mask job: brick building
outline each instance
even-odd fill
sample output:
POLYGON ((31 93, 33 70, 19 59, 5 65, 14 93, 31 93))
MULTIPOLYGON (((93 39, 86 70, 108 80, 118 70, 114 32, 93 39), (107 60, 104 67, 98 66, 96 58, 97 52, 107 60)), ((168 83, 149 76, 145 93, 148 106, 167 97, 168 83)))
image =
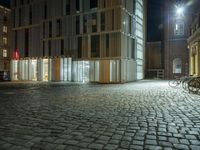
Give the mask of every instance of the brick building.
POLYGON ((189 53, 187 43, 187 39, 189 36, 189 25, 191 21, 190 19, 192 18, 192 14, 188 13, 187 14, 189 8, 188 1, 186 0, 178 0, 180 1, 174 0, 164 1, 164 54, 164 60, 165 78, 167 79, 171 79, 175 77, 176 76, 184 76, 189 74, 189 53), (178 8, 179 9, 184 7, 184 12, 182 13, 180 9, 179 11, 181 12, 177 12, 178 8))

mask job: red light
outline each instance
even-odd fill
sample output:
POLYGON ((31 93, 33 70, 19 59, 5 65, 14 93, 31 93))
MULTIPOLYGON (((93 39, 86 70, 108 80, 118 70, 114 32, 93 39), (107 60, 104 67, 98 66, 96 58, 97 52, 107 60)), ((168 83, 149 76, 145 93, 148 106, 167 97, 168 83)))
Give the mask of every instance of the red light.
POLYGON ((12 54, 12 59, 17 59, 15 60, 19 59, 19 50, 17 49, 15 49, 12 54))

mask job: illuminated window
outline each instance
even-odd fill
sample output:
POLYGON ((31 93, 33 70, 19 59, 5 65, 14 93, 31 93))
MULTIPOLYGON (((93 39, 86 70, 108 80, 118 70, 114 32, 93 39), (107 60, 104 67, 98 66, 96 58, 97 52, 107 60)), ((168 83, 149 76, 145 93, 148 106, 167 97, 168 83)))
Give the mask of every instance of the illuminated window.
POLYGON ((182 62, 180 58, 177 58, 173 60, 173 73, 176 74, 182 73, 182 62))
POLYGON ((3 32, 6 33, 7 33, 7 26, 3 26, 3 32))
POLYGON ((3 51, 3 57, 7 57, 7 50, 5 48, 3 51))
POLYGON ((5 44, 6 46, 7 42, 7 38, 5 37, 3 37, 3 44, 5 44))
POLYGON ((184 23, 181 21, 177 22, 176 22, 174 30, 174 35, 184 35, 184 23))

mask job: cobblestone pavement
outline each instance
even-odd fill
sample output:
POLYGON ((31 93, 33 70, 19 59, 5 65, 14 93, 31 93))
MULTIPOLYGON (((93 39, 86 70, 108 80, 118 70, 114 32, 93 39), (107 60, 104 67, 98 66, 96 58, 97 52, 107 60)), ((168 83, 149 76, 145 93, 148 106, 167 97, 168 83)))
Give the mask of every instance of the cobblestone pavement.
POLYGON ((167 81, 150 81, 146 80, 138 82, 125 84, 115 84, 111 85, 97 84, 54 83, 0 83, 0 150, 69 150, 86 150, 93 149, 116 150, 114 149, 123 150, 129 149, 138 150, 142 149, 157 150, 170 150, 174 149, 187 150, 200 150, 200 96, 189 94, 179 89, 173 89, 168 86, 167 81))

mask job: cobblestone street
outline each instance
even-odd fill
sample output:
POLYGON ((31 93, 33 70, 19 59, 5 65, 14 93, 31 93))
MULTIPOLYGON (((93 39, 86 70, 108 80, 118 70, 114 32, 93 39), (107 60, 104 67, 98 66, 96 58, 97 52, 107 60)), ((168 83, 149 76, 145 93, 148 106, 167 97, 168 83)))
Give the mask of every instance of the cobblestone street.
POLYGON ((147 149, 152 150, 170 150, 174 149, 187 150, 200 150, 200 96, 187 93, 180 89, 174 89, 169 87, 167 81, 159 81, 146 80, 133 83, 105 85, 103 84, 87 84, 65 83, 0 83, 0 150, 77 150, 85 150, 94 149, 113 150, 117 149, 122 150, 130 149, 137 150, 147 149))

